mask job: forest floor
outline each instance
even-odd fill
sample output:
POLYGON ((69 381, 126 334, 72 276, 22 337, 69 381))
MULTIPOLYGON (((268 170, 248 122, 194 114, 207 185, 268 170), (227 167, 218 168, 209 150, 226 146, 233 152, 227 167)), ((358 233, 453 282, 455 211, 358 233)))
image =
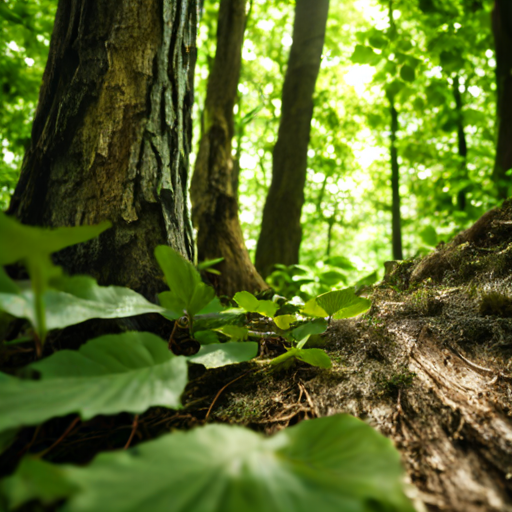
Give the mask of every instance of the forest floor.
POLYGON ((392 264, 385 279, 368 293, 374 304, 367 314, 359 318, 333 322, 325 336, 325 348, 334 363, 331 370, 320 370, 301 364, 279 373, 249 366, 210 371, 190 384, 185 402, 190 405, 185 409, 207 412, 209 420, 242 424, 269 434, 304 419, 346 412, 363 419, 392 440, 401 452, 411 485, 410 492, 421 508, 431 511, 512 511, 512 201, 500 209, 489 212, 475 225, 424 259, 392 264))
MULTIPOLYGON (((418 510, 467 512, 512 511, 512 201, 485 215, 471 228, 423 259, 390 264, 385 279, 365 293, 374 302, 369 312, 358 318, 333 322, 324 336, 325 348, 334 363, 330 370, 321 370, 298 362, 292 369, 276 370, 261 362, 284 351, 279 338, 263 340, 260 361, 206 371, 196 364, 190 368, 190 382, 183 398, 184 408, 176 412, 155 407, 139 418, 126 414, 113 418, 99 417, 71 430, 52 447, 52 460, 56 462, 86 462, 98 451, 133 444, 177 428, 188 428, 211 421, 239 424, 270 434, 302 420, 344 412, 359 417, 393 440, 402 455, 407 474, 409 493, 416 503, 418 510)), ((73 419, 69 417, 46 422, 42 431, 28 428, 4 460, 9 467, 28 449, 37 450, 37 439, 58 438, 73 419)))

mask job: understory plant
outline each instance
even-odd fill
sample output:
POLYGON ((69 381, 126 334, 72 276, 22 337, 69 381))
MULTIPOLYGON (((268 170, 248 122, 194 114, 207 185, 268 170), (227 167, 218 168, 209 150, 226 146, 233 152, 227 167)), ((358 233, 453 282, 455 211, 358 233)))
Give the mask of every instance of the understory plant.
MULTIPOLYGON (((0 308, 6 316, 24 318, 33 325, 32 334, 7 343, 37 343, 39 357, 48 332, 95 318, 119 318, 154 312, 174 322, 168 340, 148 332, 133 331, 95 337, 76 350, 59 350, 29 364, 15 374, 0 373, 0 453, 8 449, 24 427, 36 427, 53 418, 77 414, 73 423, 126 413, 140 415, 152 408, 181 409, 181 397, 189 380, 188 365, 197 364, 212 368, 249 361, 258 355, 259 341, 269 335, 282 339, 285 353, 267 363, 277 368, 299 361, 329 369, 331 362, 325 351, 307 346, 315 336, 323 334, 332 318, 344 318, 366 311, 371 301, 357 297, 351 289, 328 292, 302 305, 294 305, 279 297, 263 301, 244 291, 234 296, 234 304, 222 304, 191 263, 169 247, 157 247, 155 254, 170 290, 159 295, 160 305, 153 304, 137 293, 124 287, 104 287, 88 276, 68 276, 50 261, 51 252, 98 235, 109 226, 50 230, 24 226, 0 214, 0 239, 15 240, 16 248, 0 247, 1 266, 22 262, 31 278, 29 282, 13 281, 0 266, 0 308), (178 322, 202 345, 196 354, 185 356, 173 353, 171 344, 178 322)), ((268 438, 243 427, 211 424, 183 432, 167 433, 126 450, 98 454, 87 466, 48 463, 43 454, 23 456, 12 474, 0 482, 0 509, 14 510, 36 500, 45 506, 60 503, 58 510, 70 512, 134 512, 139 510, 198 512, 280 511, 413 511, 402 489, 402 472, 399 455, 390 442, 362 421, 344 414, 303 422, 268 438)))

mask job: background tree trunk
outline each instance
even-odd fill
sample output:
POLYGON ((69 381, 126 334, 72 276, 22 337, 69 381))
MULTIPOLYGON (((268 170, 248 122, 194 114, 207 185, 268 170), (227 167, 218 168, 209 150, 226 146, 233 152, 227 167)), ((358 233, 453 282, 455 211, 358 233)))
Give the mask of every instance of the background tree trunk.
POLYGON ((509 197, 511 177, 505 173, 512 168, 512 6, 508 0, 496 0, 492 16, 492 24, 495 42, 497 93, 497 150, 493 178, 497 188, 498 198, 503 199, 509 197))
POLYGON ((397 134, 399 128, 398 113, 395 106, 394 99, 391 95, 388 95, 390 106, 391 123, 390 146, 390 153, 392 176, 391 175, 392 195, 392 251, 394 260, 403 260, 402 241, 401 218, 401 213, 400 182, 400 175, 398 159, 398 153, 396 144, 397 134))
POLYGON ((256 266, 263 276, 267 276, 276 263, 289 265, 298 263, 302 233, 301 220, 307 165, 307 155, 313 111, 313 96, 320 67, 330 0, 297 0, 292 45, 282 95, 282 112, 278 137, 273 154, 273 177, 264 208, 262 226, 256 253, 256 266))
MULTIPOLYGON (((466 181, 468 180, 467 162, 467 142, 464 127, 463 99, 459 88, 460 84, 459 76, 455 75, 453 82, 453 89, 456 106, 456 113, 458 145, 458 154, 461 160, 460 167, 460 179, 466 181)), ((459 211, 466 211, 467 199, 468 186, 464 186, 457 194, 457 204, 459 211)))
POLYGON ((238 215, 237 191, 234 187, 234 165, 232 153, 232 140, 234 133, 233 109, 237 99, 237 93, 241 64, 241 57, 246 19, 247 0, 221 0, 219 10, 216 54, 211 73, 209 77, 204 117, 203 133, 192 179, 191 194, 193 206, 193 219, 198 231, 197 236, 198 257, 200 261, 222 257, 224 261, 217 266, 222 273, 215 284, 218 292, 222 294, 232 295, 238 291, 245 290, 253 292, 267 288, 265 283, 254 267, 245 246, 238 215))
POLYGON ((59 4, 29 149, 25 156, 20 179, 8 210, 24 223, 48 226, 92 224, 107 219, 112 221, 113 227, 96 240, 63 251, 56 259, 70 272, 88 273, 98 278, 101 283, 129 286, 151 298, 164 285, 152 253, 157 244, 169 244, 188 258, 193 258, 192 233, 186 200, 191 133, 192 83, 195 55, 197 0, 147 0, 143 2, 99 0, 62 0, 59 4))

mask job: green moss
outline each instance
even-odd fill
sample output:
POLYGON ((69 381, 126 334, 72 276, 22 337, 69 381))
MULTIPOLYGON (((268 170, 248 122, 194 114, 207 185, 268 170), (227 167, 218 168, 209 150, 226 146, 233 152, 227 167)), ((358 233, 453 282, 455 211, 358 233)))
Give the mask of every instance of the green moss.
POLYGON ((512 298, 501 292, 497 291, 490 291, 482 295, 479 310, 480 314, 486 316, 512 317, 512 298))
POLYGON ((408 388, 412 386, 413 380, 416 375, 415 373, 410 371, 406 368, 402 368, 401 371, 391 375, 387 377, 382 377, 378 378, 377 383, 380 389, 386 394, 393 396, 397 396, 399 390, 408 388))

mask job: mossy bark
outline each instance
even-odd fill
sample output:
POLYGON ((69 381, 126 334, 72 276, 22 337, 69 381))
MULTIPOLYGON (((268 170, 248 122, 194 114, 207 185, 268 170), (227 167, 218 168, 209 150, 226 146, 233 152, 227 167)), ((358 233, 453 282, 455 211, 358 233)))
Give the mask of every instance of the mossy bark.
POLYGON ((236 185, 238 176, 232 154, 232 140, 234 133, 233 109, 237 99, 237 89, 241 66, 241 57, 246 21, 247 0, 220 0, 216 55, 209 78, 204 115, 203 133, 195 166, 191 189, 194 225, 197 229, 197 241, 198 257, 199 261, 220 258, 225 258, 217 267, 221 274, 215 281, 217 291, 221 294, 232 295, 239 291, 245 290, 253 292, 266 288, 266 284, 257 272, 246 249, 238 215, 238 206, 236 185))
POLYGON ((268 276, 275 264, 293 265, 299 262, 299 251, 302 237, 301 214, 304 201, 304 188, 306 180, 307 154, 310 135, 310 128, 314 105, 313 96, 320 67, 330 0, 297 0, 292 45, 282 95, 282 112, 277 142, 274 148, 272 181, 265 204, 261 230, 256 253, 256 267, 263 276, 268 276))
POLYGON ((99 0, 60 0, 48 59, 33 127, 31 144, 25 156, 20 179, 8 210, 26 224, 49 226, 70 226, 97 223, 108 218, 114 225, 98 239, 63 251, 55 259, 70 272, 92 274, 102 283, 128 286, 152 298, 163 284, 152 252, 157 244, 169 244, 188 258, 193 258, 192 233, 186 201, 191 133, 192 83, 195 54, 197 0, 147 0, 143 2, 99 0))

